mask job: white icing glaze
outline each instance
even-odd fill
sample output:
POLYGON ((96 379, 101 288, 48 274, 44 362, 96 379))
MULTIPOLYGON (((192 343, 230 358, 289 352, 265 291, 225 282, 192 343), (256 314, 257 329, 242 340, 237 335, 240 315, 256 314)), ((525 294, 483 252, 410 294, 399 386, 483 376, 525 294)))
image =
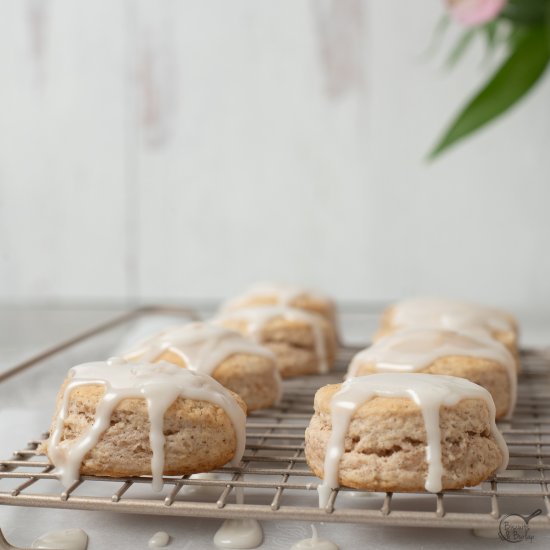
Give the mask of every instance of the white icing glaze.
POLYGON ((482 358, 492 360, 503 366, 506 370, 508 376, 510 389, 510 401, 507 416, 511 415, 515 406, 517 389, 517 375, 514 357, 504 345, 482 332, 470 332, 462 333, 454 331, 434 329, 409 329, 392 334, 379 340, 373 345, 358 353, 353 359, 348 369, 348 377, 356 376, 361 366, 365 364, 370 364, 379 372, 412 372, 421 370, 427 367, 439 358, 447 356, 462 356, 482 358))
POLYGON ((217 366, 231 355, 238 354, 244 354, 257 355, 275 360, 275 356, 270 350, 245 337, 238 332, 217 325, 196 322, 167 329, 146 340, 135 350, 128 353, 127 358, 131 359, 135 357, 144 361, 153 362, 159 358, 164 352, 169 351, 179 356, 188 368, 211 375, 217 366))
POLYGON ((32 544, 32 548, 38 549, 59 550, 86 550, 88 542, 88 536, 82 529, 74 528, 49 532, 37 538, 32 544))
MULTIPOLYGON (((135 349, 124 356, 129 360, 136 360, 154 362, 167 351, 179 356, 189 369, 212 375, 216 368, 226 359, 235 354, 245 354, 265 357, 276 363, 276 356, 267 348, 245 337, 241 333, 213 324, 196 322, 169 328, 146 340, 135 349)), ((277 386, 279 402, 282 395, 282 385, 279 372, 274 363, 273 374, 273 383, 277 386)))
POLYGON ((167 546, 170 541, 170 537, 165 531, 160 531, 156 533, 149 539, 148 544, 149 548, 159 548, 167 546))
POLYGON ((69 370, 70 379, 65 389, 61 405, 48 446, 48 453, 63 484, 68 487, 79 478, 80 465, 85 456, 97 443, 109 426, 112 413, 122 400, 132 398, 146 399, 150 423, 150 432, 152 484, 154 490, 162 490, 162 477, 164 466, 164 446, 165 440, 163 430, 165 412, 178 397, 211 402, 224 410, 232 422, 236 434, 237 444, 232 464, 237 464, 241 459, 245 445, 245 414, 226 388, 209 376, 165 362, 154 363, 127 363, 121 358, 112 358, 107 361, 82 364, 69 370), (75 387, 99 385, 106 389, 96 408, 94 424, 77 440, 61 441, 64 424, 68 411, 70 394, 75 387))
MULTIPOLYGON (((263 530, 260 523, 254 519, 230 519, 225 520, 214 536, 214 544, 221 548, 244 549, 250 549, 255 548, 261 545, 263 541, 263 530)), ((235 500, 237 504, 244 504, 244 487, 235 487, 235 500)))
POLYGON ((214 537, 214 544, 219 548, 242 549, 251 549, 259 547, 263 541, 263 531, 259 522, 253 519, 229 519, 224 521, 221 527, 219 528, 214 537))
POLYGON ((319 495, 319 506, 323 508, 327 505, 331 490, 339 487, 339 465, 344 452, 345 437, 355 411, 364 403, 377 396, 384 397, 403 397, 411 399, 420 407, 423 417, 427 436, 426 455, 428 471, 425 483, 426 490, 435 493, 441 491, 443 470, 441 455, 441 434, 439 424, 439 412, 441 406, 453 406, 463 399, 472 398, 483 399, 488 406, 491 422, 491 434, 500 448, 503 459, 499 471, 505 470, 508 463, 508 450, 506 444, 495 423, 495 406, 490 394, 487 390, 465 379, 457 377, 419 373, 383 373, 347 379, 333 396, 330 405, 331 410, 332 430, 327 446, 324 464, 324 482, 318 487, 319 495))
POLYGON ((280 305, 260 307, 245 308, 223 313, 214 319, 215 324, 228 320, 242 320, 247 322, 247 333, 257 342, 261 343, 262 339, 262 332, 267 323, 274 319, 279 317, 287 320, 293 320, 303 322, 311 327, 314 339, 315 352, 318 360, 318 369, 320 373, 326 373, 329 369, 325 339, 322 325, 325 321, 322 316, 299 309, 280 305))
POLYGON ((339 547, 334 543, 326 539, 322 539, 318 537, 317 531, 314 525, 311 525, 312 533, 312 537, 308 539, 304 539, 294 544, 291 548, 291 550, 339 550, 339 547))
POLYGON ((472 328, 483 329, 489 331, 514 331, 514 328, 506 314, 498 310, 484 306, 455 300, 428 298, 414 298, 397 303, 392 308, 392 324, 398 327, 407 328, 437 328, 453 330, 463 330, 472 328))
POLYGON ((265 282, 256 284, 242 294, 228 301, 222 305, 222 311, 228 311, 242 307, 251 299, 269 296, 274 296, 277 305, 292 306, 294 301, 303 296, 307 296, 330 305, 330 300, 320 294, 296 285, 281 283, 265 282))

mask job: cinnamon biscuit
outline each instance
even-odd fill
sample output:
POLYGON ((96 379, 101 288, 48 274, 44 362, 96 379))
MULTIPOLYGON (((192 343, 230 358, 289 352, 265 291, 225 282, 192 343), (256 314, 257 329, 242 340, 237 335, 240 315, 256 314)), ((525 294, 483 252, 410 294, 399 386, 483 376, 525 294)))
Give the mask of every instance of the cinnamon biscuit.
POLYGON ((298 309, 281 306, 267 306, 255 308, 246 308, 224 313, 217 317, 213 322, 240 332, 273 351, 277 357, 280 373, 283 378, 301 375, 328 372, 333 364, 336 352, 336 336, 332 326, 324 317, 298 309))
POLYGON ((485 331, 508 348, 516 360, 516 367, 520 370, 518 345, 519 333, 518 324, 515 318, 507 312, 485 306, 454 300, 427 298, 415 298, 396 303, 386 309, 382 316, 379 330, 373 338, 374 341, 397 331, 412 328, 430 328, 465 332, 469 331, 478 332, 485 331))
POLYGON ((411 374, 378 374, 348 379, 345 383, 325 386, 318 391, 315 397, 315 412, 306 431, 305 442, 305 453, 308 465, 316 475, 324 480, 320 490, 320 505, 325 506, 331 491, 340 485, 376 491, 438 491, 476 485, 498 471, 505 468, 508 460, 507 447, 494 422, 494 406, 490 394, 483 388, 467 380, 454 377, 415 373, 411 374))
POLYGON ((321 315, 333 326, 335 333, 338 333, 336 306, 333 300, 321 293, 297 286, 279 283, 260 283, 251 287, 241 295, 231 299, 222 305, 221 312, 228 312, 245 308, 254 308, 266 306, 283 306, 290 307, 321 315))
POLYGON ((382 372, 420 372, 432 374, 443 374, 465 378, 486 388, 491 394, 495 403, 497 419, 512 414, 516 399, 517 376, 514 359, 506 347, 484 333, 460 333, 455 331, 432 329, 410 329, 395 333, 380 339, 373 345, 358 353, 353 359, 348 369, 348 376, 358 376, 382 372))
POLYGON ((224 386, 241 396, 250 411, 272 406, 279 401, 282 389, 276 356, 273 352, 245 337, 238 332, 214 324, 197 322, 166 329, 148 339, 126 354, 125 358, 132 361, 167 361, 183 367, 209 374, 224 386))
POLYGON ((89 363, 72 368, 59 393, 49 439, 38 450, 47 453, 64 485, 68 486, 79 479, 80 474, 104 476, 131 476, 152 475, 154 489, 162 488, 162 475, 184 475, 207 471, 224 466, 228 461, 239 462, 244 450, 245 438, 246 407, 241 398, 208 376, 167 363, 128 363, 121 359, 114 358, 106 362, 89 363))

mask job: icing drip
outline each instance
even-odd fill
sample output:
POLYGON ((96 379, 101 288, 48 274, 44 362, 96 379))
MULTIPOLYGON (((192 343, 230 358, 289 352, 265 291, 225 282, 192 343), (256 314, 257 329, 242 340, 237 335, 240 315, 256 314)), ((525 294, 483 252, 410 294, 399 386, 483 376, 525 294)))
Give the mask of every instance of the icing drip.
POLYGON ((49 532, 40 536, 32 543, 32 548, 39 549, 66 550, 86 550, 88 542, 88 535, 81 529, 75 528, 49 532))
POLYGON ((453 330, 461 330, 473 328, 483 329, 487 331, 516 331, 509 318, 502 311, 479 305, 460 301, 429 298, 417 298, 403 301, 393 306, 392 325, 404 328, 437 328, 453 330))
POLYGON ((353 359, 348 370, 348 378, 360 374, 360 366, 368 364, 378 372, 415 372, 426 368, 439 358, 447 356, 464 356, 482 358, 492 360, 503 366, 507 372, 510 388, 510 402, 507 416, 511 415, 515 406, 517 388, 517 377, 514 357, 504 345, 482 332, 478 333, 463 333, 432 329, 411 329, 395 333, 381 339, 373 345, 358 353, 353 359))
POLYGON ((224 521, 222 525, 216 533, 214 537, 214 543, 217 547, 235 549, 251 549, 259 547, 263 541, 263 531, 258 521, 246 518, 247 519, 229 519, 224 521))
POLYGON ((384 373, 352 378, 345 381, 338 392, 333 395, 331 402, 332 431, 327 446, 324 464, 324 482, 318 487, 319 495, 319 506, 323 508, 327 505, 331 490, 339 487, 339 465, 344 452, 345 438, 353 415, 360 406, 374 397, 402 397, 412 399, 421 409, 427 437, 426 456, 428 471, 425 483, 425 489, 430 492, 439 492, 442 488, 443 467, 441 457, 441 434, 439 424, 439 412, 441 406, 453 406, 463 399, 472 398, 483 399, 487 405, 491 421, 491 434, 500 448, 503 459, 499 471, 505 470, 508 462, 508 450, 505 442, 495 424, 495 406, 490 394, 487 390, 465 379, 449 376, 418 373, 410 374, 397 374, 384 373))
MULTIPOLYGON (((263 530, 260 523, 254 519, 244 518, 246 519, 231 519, 225 520, 214 536, 214 544, 220 548, 243 549, 251 549, 256 548, 262 544, 263 540, 263 530)), ((236 504, 244 504, 244 489, 240 487, 235 488, 236 498, 236 504)))
POLYGON ((292 546, 290 550, 339 550, 339 547, 334 543, 326 539, 319 538, 317 531, 314 525, 311 525, 312 533, 312 537, 308 539, 304 539, 296 543, 292 546))
POLYGON ((170 537, 167 533, 163 531, 159 531, 152 536, 148 542, 149 548, 159 548, 167 546, 170 541, 170 537))
MULTIPOLYGON (((178 356, 189 369, 211 375, 222 362, 231 356, 237 354, 245 354, 265 357, 276 363, 276 355, 265 347, 245 337, 241 333, 217 325, 197 322, 170 328, 165 330, 143 342, 137 349, 126 354, 126 359, 153 362, 157 361, 166 351, 178 356)), ((278 370, 274 364, 273 373, 273 382, 277 387, 278 391, 277 402, 282 398, 282 381, 278 370)))
POLYGON ((222 323, 226 320, 242 320, 247 322, 247 332, 254 341, 262 343, 262 333, 266 325, 275 318, 282 318, 286 320, 303 322, 311 327, 314 339, 314 345, 318 363, 318 369, 320 373, 326 373, 329 369, 325 338, 322 322, 326 322, 322 316, 299 309, 283 306, 268 306, 262 307, 245 308, 224 313, 216 318, 213 322, 222 323))
POLYGON ((165 330, 143 342, 137 349, 127 354, 128 360, 137 358, 144 361, 153 362, 157 360, 167 351, 179 356, 189 369, 202 372, 211 375, 218 365, 233 354, 246 354, 262 356, 274 360, 275 356, 270 350, 244 337, 238 332, 215 325, 204 323, 192 323, 165 330))
POLYGON ((146 399, 150 423, 150 432, 152 484, 154 490, 161 490, 163 485, 162 477, 164 465, 164 446, 165 440, 163 429, 165 412, 178 397, 211 402, 224 410, 233 424, 237 441, 236 449, 232 464, 237 464, 241 459, 245 445, 245 414, 231 395, 223 386, 207 375, 164 362, 154 364, 142 363, 127 363, 119 358, 113 358, 105 362, 88 363, 74 367, 69 371, 69 381, 65 388, 59 412, 57 416, 48 446, 48 453, 63 484, 67 487, 79 479, 79 472, 82 461, 109 427, 112 414, 119 403, 125 399, 136 398, 146 399), (93 425, 76 440, 60 441, 68 413, 70 394, 77 387, 99 385, 105 387, 105 393, 97 405, 93 425))

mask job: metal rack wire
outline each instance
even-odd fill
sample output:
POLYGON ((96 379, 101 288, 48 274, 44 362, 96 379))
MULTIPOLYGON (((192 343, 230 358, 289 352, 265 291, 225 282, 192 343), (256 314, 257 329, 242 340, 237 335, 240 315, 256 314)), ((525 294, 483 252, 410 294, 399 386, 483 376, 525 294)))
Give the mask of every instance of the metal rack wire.
MULTIPOLYGON (((477 487, 443 492, 436 495, 425 493, 372 493, 343 488, 332 493, 326 508, 318 509, 316 488, 319 481, 308 469, 304 455, 304 431, 311 417, 314 392, 322 385, 339 381, 355 348, 341 348, 335 371, 328 375, 304 377, 286 381, 284 399, 278 408, 252 413, 248 419, 246 452, 239 467, 217 469, 214 476, 203 479, 195 476, 167 477, 161 495, 151 491, 149 478, 115 478, 84 476, 70 488, 63 491, 46 457, 37 454, 37 447, 46 434, 28 444, 27 448, 15 452, 10 459, 0 461, 0 504, 22 506, 96 510, 143 514, 226 518, 243 516, 266 520, 288 519, 309 521, 370 523, 407 526, 470 528, 497 528, 499 518, 508 513, 530 514, 536 506, 543 513, 529 522, 530 527, 550 529, 550 355, 538 350, 522 352, 523 373, 520 378, 517 408, 514 417, 499 426, 510 448, 510 464, 507 471, 493 477, 477 487), (244 493, 244 502, 234 497, 244 493)), ((121 323, 156 310, 150 308, 136 311, 116 321, 121 323)), ((82 340, 74 339, 64 344, 65 349, 82 340)), ((33 363, 39 364, 43 357, 33 363)))

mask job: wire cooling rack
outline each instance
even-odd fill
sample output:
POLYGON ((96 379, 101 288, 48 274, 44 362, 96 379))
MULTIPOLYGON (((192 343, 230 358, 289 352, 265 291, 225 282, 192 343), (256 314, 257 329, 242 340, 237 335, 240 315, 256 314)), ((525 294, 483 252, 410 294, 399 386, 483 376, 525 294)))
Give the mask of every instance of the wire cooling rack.
MULTIPOLYGON (((316 489, 320 480, 311 473, 304 458, 304 431, 311 418, 314 392, 324 384, 340 381, 351 357, 358 349, 344 346, 340 350, 335 370, 331 374, 296 378, 284 382, 284 398, 277 408, 252 413, 248 418, 246 451, 239 467, 222 468, 207 476, 164 477, 164 491, 155 494, 150 487, 150 477, 116 478, 85 476, 68 489, 63 489, 46 457, 37 454, 37 447, 47 434, 29 442, 27 448, 15 452, 11 458, 0 461, 0 503, 5 505, 110 511, 140 514, 226 518, 246 517, 267 520, 278 519, 352 523, 368 523, 407 526, 468 528, 498 528, 500 518, 507 514, 530 514, 538 508, 542 513, 529 522, 530 527, 550 529, 550 354, 538 350, 522 351, 523 371, 519 379, 517 408, 513 419, 500 423, 500 428, 510 448, 510 463, 507 470, 476 487, 439 493, 372 493, 344 488, 333 491, 326 507, 319 509, 316 489)), ((160 308, 143 308, 111 321, 63 344, 9 372, 16 374, 27 368, 38 367, 50 355, 69 349, 90 336, 151 313, 165 311, 160 308)))

